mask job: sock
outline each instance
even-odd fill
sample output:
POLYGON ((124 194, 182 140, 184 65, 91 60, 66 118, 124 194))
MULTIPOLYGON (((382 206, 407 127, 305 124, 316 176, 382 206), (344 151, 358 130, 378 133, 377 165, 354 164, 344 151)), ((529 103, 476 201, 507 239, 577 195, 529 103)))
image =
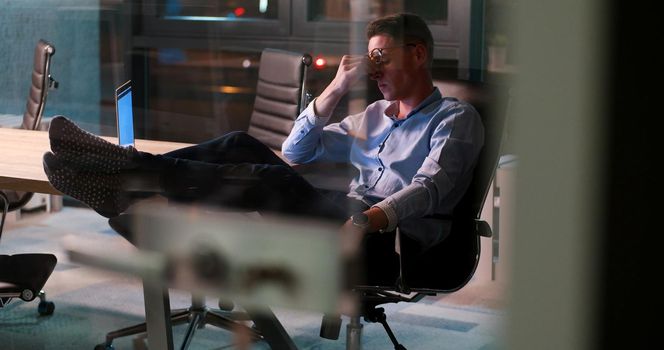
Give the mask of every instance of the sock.
POLYGON ((55 188, 64 194, 69 196, 82 202, 103 216, 110 218, 118 215, 127 209, 131 203, 131 199, 126 192, 121 189, 119 174, 103 174, 92 172, 80 171, 53 153, 47 152, 43 157, 43 167, 49 181, 55 188))
POLYGON ((80 170, 108 173, 115 173, 125 169, 131 169, 135 167, 134 160, 138 152, 132 147, 124 148, 109 142, 78 127, 70 120, 63 116, 57 116, 52 119, 49 129, 49 139, 52 152, 64 161, 80 170))

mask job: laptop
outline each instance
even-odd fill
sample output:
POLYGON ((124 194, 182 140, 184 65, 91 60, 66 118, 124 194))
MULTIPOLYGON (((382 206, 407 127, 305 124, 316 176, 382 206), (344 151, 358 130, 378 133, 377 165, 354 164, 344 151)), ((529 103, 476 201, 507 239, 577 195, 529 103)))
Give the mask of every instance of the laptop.
POLYGON ((134 146, 134 124, 133 113, 132 92, 131 79, 118 87, 115 91, 115 96, 116 118, 118 141, 120 146, 125 147, 134 146))

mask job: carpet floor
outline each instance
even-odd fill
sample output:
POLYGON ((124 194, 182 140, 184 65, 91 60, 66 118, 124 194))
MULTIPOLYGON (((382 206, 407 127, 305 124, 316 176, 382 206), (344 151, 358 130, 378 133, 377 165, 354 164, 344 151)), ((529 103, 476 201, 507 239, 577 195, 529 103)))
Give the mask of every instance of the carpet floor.
MULTIPOLYGON (((54 315, 40 317, 37 311, 37 301, 27 303, 16 299, 0 310, 0 350, 27 349, 92 349, 104 340, 106 332, 144 321, 144 308, 141 281, 136 278, 79 265, 70 261, 61 244, 63 240, 79 236, 108 248, 120 250, 131 249, 131 245, 107 226, 106 220, 89 209, 67 207, 56 213, 32 213, 6 225, 0 244, 0 254, 33 253, 52 253, 58 257, 58 265, 44 288, 48 299, 56 304, 54 315)), ((398 340, 409 349, 424 349, 485 350, 502 349, 501 344, 505 317, 503 288, 494 283, 471 282, 457 293, 426 298, 417 303, 385 305, 388 320, 398 340)), ((299 349, 345 349, 345 329, 348 319, 344 318, 340 337, 337 341, 320 338, 318 334, 322 315, 317 313, 286 309, 273 309, 276 315, 299 349)), ((209 326, 196 332, 189 349, 234 349, 231 333, 209 326)), ((363 349, 392 349, 392 344, 380 324, 365 324, 362 335, 363 349)), ((142 349, 144 344, 142 337, 126 337, 114 341, 115 349, 142 349)), ((172 308, 185 308, 190 304, 189 294, 172 290, 170 297, 172 308)), ((186 325, 174 327, 173 338, 177 348, 182 340, 186 325)), ((269 349, 266 344, 258 342, 251 349, 269 349)), ((215 300, 208 300, 209 306, 215 307, 215 300)))

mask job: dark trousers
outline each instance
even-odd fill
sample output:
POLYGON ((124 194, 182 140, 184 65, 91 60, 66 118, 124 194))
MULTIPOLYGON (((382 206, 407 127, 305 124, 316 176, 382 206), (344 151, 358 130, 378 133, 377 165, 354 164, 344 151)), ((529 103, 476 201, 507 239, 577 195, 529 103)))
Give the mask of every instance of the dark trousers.
MULTIPOLYGON (((160 175, 163 195, 172 200, 180 202, 195 202, 235 209, 277 213, 286 215, 319 219, 341 225, 354 213, 368 209, 367 204, 338 193, 325 193, 315 188, 264 144, 244 132, 233 132, 207 142, 181 149, 162 155, 141 154, 141 170, 152 171, 160 175)), ((370 234, 365 237, 364 272, 359 273, 364 283, 375 285, 392 285, 398 276, 399 266, 398 256, 394 251, 394 233, 370 234)))
POLYGON ((331 199, 310 184, 270 149, 259 141, 244 132, 232 132, 218 138, 196 145, 177 150, 161 155, 141 154, 141 170, 159 174, 163 196, 178 202, 194 202, 224 207, 233 210, 247 210, 320 219, 342 224, 362 203, 346 197, 331 199))

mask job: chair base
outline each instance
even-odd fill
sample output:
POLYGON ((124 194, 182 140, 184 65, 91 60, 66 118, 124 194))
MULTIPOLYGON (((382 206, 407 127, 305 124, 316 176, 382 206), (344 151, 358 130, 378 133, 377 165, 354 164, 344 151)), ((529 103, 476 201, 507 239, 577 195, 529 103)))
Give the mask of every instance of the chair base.
MULTIPOLYGON (((251 340, 256 341, 263 340, 263 336, 258 330, 247 326, 239 322, 249 320, 248 314, 241 312, 226 311, 224 305, 221 305, 225 310, 213 311, 206 306, 203 299, 192 297, 192 307, 184 309, 173 310, 171 314, 171 322, 173 326, 184 324, 189 324, 180 348, 183 350, 188 348, 194 335, 196 330, 203 328, 207 325, 212 325, 219 328, 232 331, 242 330, 249 334, 251 340)), ((95 350, 113 350, 114 348, 112 344, 115 339, 127 336, 142 334, 147 332, 147 325, 145 322, 107 333, 105 342, 95 346, 95 350)))
MULTIPOLYGON (((42 289, 36 296, 40 299, 38 306, 38 313, 43 316, 47 316, 53 314, 55 308, 55 304, 53 302, 46 299, 46 293, 42 289)), ((3 291, 3 288, 0 288, 0 308, 2 308, 9 304, 13 298, 19 298, 25 301, 30 301, 35 298, 27 298, 30 300, 24 300, 24 293, 18 292, 7 292, 3 291)))
MULTIPOLYGON (((420 300, 431 293, 417 293, 411 296, 385 290, 381 290, 373 288, 358 289, 361 294, 362 303, 358 315, 351 317, 347 326, 346 341, 346 350, 360 350, 363 325, 361 321, 362 316, 366 322, 373 323, 379 323, 382 325, 394 346, 394 350, 407 350, 404 346, 398 342, 387 321, 384 308, 376 307, 382 304, 404 302, 416 302, 420 300)), ((339 336, 341 325, 341 317, 338 315, 326 314, 323 318, 320 330, 320 336, 327 339, 336 340, 339 336)))
MULTIPOLYGON (((372 323, 380 323, 385 330, 394 346, 394 350, 407 350, 404 346, 398 342, 387 322, 385 313, 383 308, 375 308, 370 310, 366 310, 364 314, 364 321, 372 323)), ((360 316, 352 316, 347 326, 346 341, 346 350, 361 350, 361 340, 363 325, 360 320, 360 316)))
POLYGON ((46 295, 42 289, 52 272, 57 262, 56 257, 52 254, 17 254, 13 255, 0 255, 0 308, 4 307, 14 298, 19 298, 27 303, 38 297, 40 301, 38 308, 39 315, 51 315, 55 308, 54 303, 46 300, 46 295))
MULTIPOLYGON (((381 324, 384 328, 394 346, 395 350, 407 350, 404 346, 398 342, 394 334, 389 326, 387 322, 385 313, 383 308, 374 308, 366 313, 364 319, 368 322, 377 322, 381 324)), ((356 323, 359 323, 359 318, 358 316, 356 323)))

